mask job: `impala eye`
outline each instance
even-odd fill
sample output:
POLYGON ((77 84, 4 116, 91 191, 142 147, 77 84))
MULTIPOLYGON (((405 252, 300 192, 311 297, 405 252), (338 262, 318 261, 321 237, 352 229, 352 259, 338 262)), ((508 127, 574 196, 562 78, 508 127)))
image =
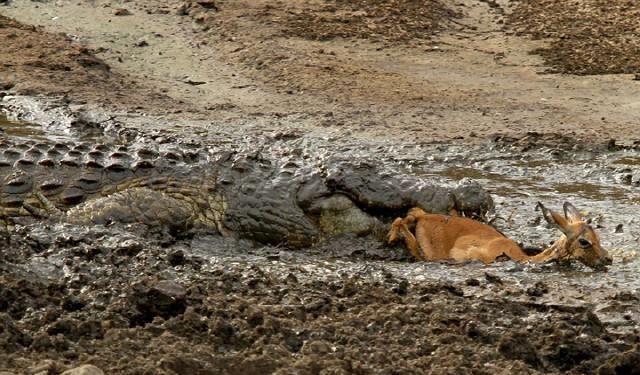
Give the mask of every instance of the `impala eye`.
POLYGON ((579 238, 578 241, 579 246, 582 248, 588 248, 592 247, 592 243, 588 240, 584 238, 579 238))

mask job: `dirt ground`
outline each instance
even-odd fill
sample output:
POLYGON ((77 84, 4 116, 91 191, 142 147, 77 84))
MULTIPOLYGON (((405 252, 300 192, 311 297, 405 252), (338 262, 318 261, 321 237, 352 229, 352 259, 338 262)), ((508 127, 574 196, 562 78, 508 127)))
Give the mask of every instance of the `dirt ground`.
POLYGON ((636 3, 628 0, 619 0, 604 2, 594 0, 584 1, 559 2, 551 0, 525 0, 519 2, 513 13, 509 14, 507 23, 520 34, 533 36, 534 38, 549 39, 551 44, 532 51, 543 56, 546 64, 550 66, 547 71, 577 74, 604 74, 627 73, 640 74, 640 42, 638 38, 640 30, 636 21, 640 15, 640 9, 636 3))
MULTIPOLYGON (((575 139, 584 145, 640 142, 640 90, 637 16, 640 6, 632 1, 467 0, 455 1, 419 0, 276 0, 125 1, 91 0, 21 1, 0 1, 0 92, 54 98, 75 107, 102 111, 140 131, 195 138, 227 129, 250 135, 283 132, 311 133, 344 138, 449 143, 479 142, 502 135, 522 138, 532 131, 552 139, 575 139)), ((563 373, 640 374, 640 357, 636 316, 638 293, 575 289, 576 299, 569 302, 563 286, 537 281, 508 282, 484 270, 460 280, 412 282, 382 263, 344 267, 322 260, 322 266, 292 263, 285 252, 259 253, 259 261, 224 253, 214 265, 186 250, 194 247, 185 240, 168 245, 159 240, 147 241, 142 234, 95 228, 73 236, 62 235, 50 244, 33 233, 20 233, 8 240, 0 257, 0 373, 58 374, 87 362, 113 374, 520 374, 563 373), (600 319, 601 306, 585 301, 587 295, 597 295, 609 311, 621 316, 616 326, 600 319), (64 274, 47 271, 47 261, 57 264, 64 274)))
POLYGON ((57 1, 45 2, 5 2, 1 14, 41 28, 17 27, 4 19, 1 79, 4 86, 15 85, 16 92, 66 95, 73 100, 126 113, 127 122, 147 128, 167 122, 195 123, 195 129, 222 127, 230 123, 270 130, 285 127, 302 131, 333 131, 346 136, 388 139, 416 139, 424 142, 457 139, 476 141, 496 133, 523 135, 530 131, 559 133, 597 143, 613 138, 625 143, 640 139, 636 112, 640 105, 640 95, 635 78, 637 33, 631 15, 639 5, 619 0, 614 7, 593 1, 574 1, 561 12, 548 1, 465 1, 449 2, 406 0, 388 1, 185 1, 57 1), (565 72, 630 73, 626 74, 580 76, 541 74, 550 69, 565 72), (571 14, 589 14, 589 22, 577 23, 571 14), (603 33, 587 35, 585 28, 591 22, 603 33), (531 40, 521 34, 552 39, 531 40))
MULTIPOLYGON (((200 239, 207 244, 207 256, 220 259, 214 265, 193 250, 199 245, 177 242, 178 250, 169 252, 160 243, 108 228, 78 231, 69 236, 59 235, 51 245, 37 233, 17 235, 7 244, 17 252, 3 254, 0 265, 0 334, 1 340, 0 368, 19 373, 55 374, 87 362, 112 374, 535 374, 558 373, 638 374, 638 332, 621 325, 617 328, 600 320, 590 304, 581 303, 545 281, 503 279, 480 266, 459 281, 440 280, 411 283, 391 267, 362 259, 360 264, 335 260, 318 264, 312 255, 298 257, 273 248, 269 254, 254 248, 241 254, 221 251, 225 244, 216 239, 200 239), (68 265, 64 276, 47 270, 47 263, 68 265), (28 243, 39 243, 45 251, 38 255, 28 243)), ((628 314, 638 302, 638 293, 610 292, 600 296, 610 310, 628 314)))
POLYGON ((0 87, 5 90, 14 88, 16 92, 25 95, 54 95, 63 97, 66 101, 77 104, 99 101, 101 105, 131 109, 140 109, 146 106, 154 110, 168 104, 169 100, 164 95, 145 90, 121 74, 111 71, 111 67, 88 49, 73 42, 72 38, 62 33, 47 33, 41 28, 21 24, 0 14, 0 37, 3 41, 2 56, 2 71, 0 75, 0 87), (127 95, 126 93, 133 90, 142 93, 135 95, 127 95))

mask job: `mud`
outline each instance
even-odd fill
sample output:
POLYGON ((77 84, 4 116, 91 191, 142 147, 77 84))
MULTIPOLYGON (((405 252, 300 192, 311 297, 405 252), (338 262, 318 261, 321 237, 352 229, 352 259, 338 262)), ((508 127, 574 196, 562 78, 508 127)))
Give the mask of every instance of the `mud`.
MULTIPOLYGON (((552 268, 525 268, 510 263, 489 268, 480 265, 414 264, 369 260, 365 257, 328 258, 320 252, 289 252, 274 248, 252 248, 248 244, 228 243, 217 237, 205 237, 163 245, 117 228, 46 228, 46 232, 59 234, 49 245, 41 230, 15 235, 10 244, 14 252, 4 254, 2 273, 2 298, 12 302, 3 306, 6 349, 1 356, 7 368, 17 372, 29 371, 49 358, 52 373, 83 363, 91 363, 110 373, 324 373, 419 373, 430 371, 441 373, 493 373, 514 372, 537 373, 608 373, 622 368, 637 371, 637 292, 613 290, 603 274, 602 287, 581 284, 580 279, 602 276, 552 268), (600 301, 596 306, 584 301, 587 295, 600 301)), ((349 248, 358 247, 351 238, 349 248)))
MULTIPOLYGON (((426 1, 404 0, 392 3, 381 1, 343 1, 329 2, 312 8, 313 12, 303 8, 293 9, 283 14, 273 6, 266 5, 261 11, 261 17, 255 17, 261 22, 272 24, 277 20, 282 22, 282 27, 285 34, 313 40, 328 40, 340 38, 356 38, 384 42, 413 42, 432 38, 438 31, 452 26, 454 21, 462 16, 456 9, 447 4, 440 1, 426 1)), ((224 11, 228 4, 222 3, 218 10, 224 11)))
MULTIPOLYGON (((257 149, 303 159, 330 155, 347 159, 364 159, 444 186, 471 177, 494 195, 495 211, 489 218, 510 237, 531 248, 540 248, 558 236, 533 209, 538 200, 553 209, 570 200, 589 217, 615 259, 607 272, 595 272, 578 264, 522 264, 501 261, 488 267, 478 263, 414 263, 403 247, 387 247, 381 237, 347 234, 299 250, 198 233, 184 236, 149 232, 140 224, 80 225, 35 222, 3 233, 0 253, 0 370, 15 374, 59 374, 89 362, 109 374, 638 374, 639 285, 637 276, 639 229, 636 217, 640 184, 637 116, 638 90, 633 86, 633 75, 575 76, 540 73, 565 65, 546 62, 529 52, 555 45, 513 34, 512 27, 525 34, 544 27, 551 31, 571 9, 561 13, 546 2, 472 1, 426 2, 438 17, 422 19, 424 29, 396 28, 415 21, 405 12, 414 1, 398 1, 387 7, 381 1, 0 2, 0 13, 19 21, 1 18, 2 108, 10 120, 0 119, 6 143, 44 140, 74 143, 127 145, 137 140, 169 149, 178 142, 222 150, 257 149), (533 15, 526 23, 515 24, 509 13, 533 15), (85 58, 101 64, 78 63, 85 58)), ((629 61, 629 65, 606 65, 606 69, 628 69, 634 63, 617 47, 607 63, 629 61)), ((620 7, 592 13, 594 19, 609 19, 613 35, 620 7)), ((581 0, 570 4, 586 9, 591 2, 581 0)), ((566 23, 561 27, 575 40, 572 26, 566 23)))

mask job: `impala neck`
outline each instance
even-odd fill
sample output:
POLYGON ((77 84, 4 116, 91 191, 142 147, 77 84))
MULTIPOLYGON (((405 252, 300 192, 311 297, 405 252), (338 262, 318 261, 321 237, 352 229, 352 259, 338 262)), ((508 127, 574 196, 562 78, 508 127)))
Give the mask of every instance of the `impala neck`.
POLYGON ((528 260, 532 262, 543 262, 552 259, 557 259, 565 257, 569 254, 566 249, 567 243, 567 238, 563 235, 560 239, 555 242, 546 249, 540 253, 534 256, 529 257, 528 260))

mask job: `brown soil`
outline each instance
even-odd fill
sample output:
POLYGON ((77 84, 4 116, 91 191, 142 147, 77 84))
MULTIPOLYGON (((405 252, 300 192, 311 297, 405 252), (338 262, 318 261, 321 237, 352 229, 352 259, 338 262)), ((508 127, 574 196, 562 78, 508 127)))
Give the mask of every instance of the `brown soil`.
POLYGON ((640 73, 640 28, 637 23, 640 16, 640 5, 637 1, 623 0, 602 1, 596 0, 589 0, 560 2, 552 0, 518 0, 513 12, 509 15, 507 23, 519 33, 541 39, 549 39, 551 44, 533 51, 543 56, 550 72, 577 74, 597 74, 640 73))
POLYGON ((436 32, 441 30, 454 18, 458 18, 462 15, 440 1, 408 0, 390 1, 373 0, 362 0, 352 1, 338 0, 334 1, 321 2, 310 11, 308 4, 298 4, 297 9, 287 9, 283 12, 278 10, 283 4, 274 4, 264 8, 257 20, 269 24, 279 23, 285 34, 315 40, 329 40, 339 38, 361 38, 376 42, 411 42, 422 39, 430 39, 436 32))
MULTIPOLYGON (((55 374, 87 362, 111 374, 478 374, 630 374, 639 372, 637 332, 617 332, 598 318, 592 305, 571 302, 558 287, 540 282, 505 280, 490 274, 457 282, 428 280, 418 283, 408 281, 381 263, 355 264, 325 259, 319 265, 303 255, 275 252, 258 256, 229 255, 219 251, 220 241, 209 242, 207 259, 193 254, 189 242, 175 244, 182 250, 169 252, 152 241, 101 229, 51 239, 34 235, 14 238, 7 246, 13 250, 1 254, 0 276, 0 371, 55 374), (64 278, 48 271, 46 264, 67 264, 64 278), (48 263, 42 263, 38 251, 47 253, 48 263)), ((609 313, 629 314, 637 309, 638 294, 609 291, 599 297, 608 305, 609 313)))
POLYGON ((95 56, 94 51, 75 43, 71 37, 62 33, 48 33, 41 27, 24 25, 4 16, 0 15, 0 38, 3 42, 0 57, 0 65, 4 67, 0 72, 0 89, 7 90, 13 88, 15 93, 23 95, 38 95, 42 94, 58 96, 64 96, 68 102, 76 103, 99 102, 103 105, 111 108, 138 109, 152 109, 156 111, 169 103, 169 98, 163 95, 144 88, 125 75, 112 72, 110 66, 101 59, 95 56))
MULTIPOLYGON (((365 1, 352 2, 319 0, 273 1, 143 1, 119 3, 104 0, 96 2, 11 2, 0 9, 4 15, 16 17, 20 22, 44 26, 33 33, 53 32, 56 37, 46 34, 31 50, 45 49, 47 41, 60 39, 54 56, 71 60, 54 61, 54 65, 70 67, 72 71, 44 69, 33 75, 19 63, 7 61, 13 68, 4 72, 22 93, 65 93, 117 112, 137 107, 156 117, 137 118, 130 113, 124 116, 129 125, 180 133, 185 130, 158 124, 181 122, 199 132, 202 126, 226 129, 229 123, 257 131, 280 131, 283 127, 302 132, 331 132, 345 136, 429 142, 454 139, 475 142, 496 133, 521 136, 528 132, 557 133, 598 144, 612 138, 625 142, 640 140, 636 114, 640 97, 632 76, 586 77, 539 75, 550 68, 529 52, 549 46, 505 32, 505 24, 521 20, 509 15, 511 2, 467 0, 456 2, 398 0, 393 2, 365 1), (73 60, 78 51, 87 51, 111 68, 80 67, 73 60), (167 112, 179 112, 179 116, 166 116, 167 112)), ((592 16, 607 15, 609 34, 629 35, 622 8, 612 7, 607 13, 597 12, 592 16)), ((2 48, 20 52, 21 40, 9 38, 2 48)), ((531 18, 545 25, 552 15, 531 18)), ((516 12, 527 10, 526 3, 516 3, 516 12)), ((606 61, 625 61, 621 51, 619 58, 606 61)), ((540 8, 559 14, 554 8, 540 8)), ((2 53, 0 59, 13 58, 2 53)))

